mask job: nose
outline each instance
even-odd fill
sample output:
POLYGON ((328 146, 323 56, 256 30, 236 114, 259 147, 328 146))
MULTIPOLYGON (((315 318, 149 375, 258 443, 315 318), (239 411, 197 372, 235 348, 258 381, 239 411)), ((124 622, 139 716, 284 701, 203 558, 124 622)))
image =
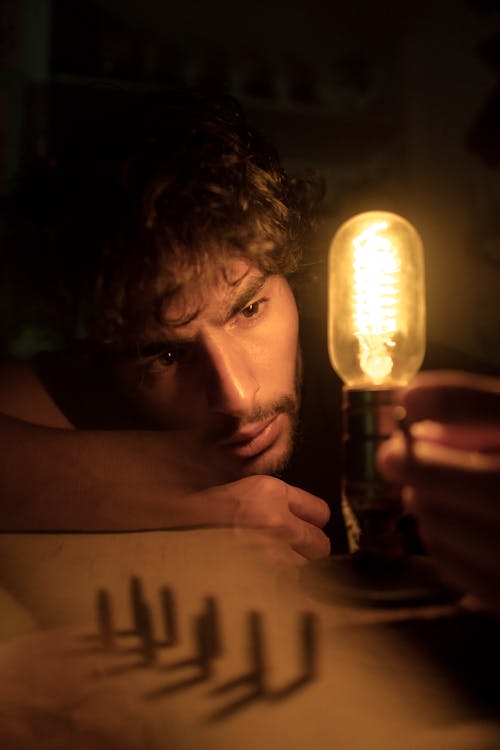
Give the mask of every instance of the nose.
POLYGON ((228 332, 222 329, 206 332, 204 339, 204 347, 206 355, 206 373, 208 377, 205 385, 210 409, 217 412, 240 418, 251 412, 255 402, 255 397, 259 387, 259 383, 255 375, 255 362, 251 354, 241 342, 228 332))

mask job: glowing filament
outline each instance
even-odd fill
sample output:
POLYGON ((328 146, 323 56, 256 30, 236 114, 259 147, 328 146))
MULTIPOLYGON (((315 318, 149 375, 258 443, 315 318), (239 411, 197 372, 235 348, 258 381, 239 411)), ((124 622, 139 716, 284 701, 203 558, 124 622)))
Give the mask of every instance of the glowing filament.
POLYGON ((387 222, 382 221, 374 223, 353 240, 354 249, 353 270, 353 307, 354 331, 360 347, 360 367, 376 385, 392 372, 393 362, 391 350, 394 345, 393 337, 397 330, 398 296, 399 292, 398 281, 400 266, 399 254, 388 238, 377 234, 387 228, 387 222))

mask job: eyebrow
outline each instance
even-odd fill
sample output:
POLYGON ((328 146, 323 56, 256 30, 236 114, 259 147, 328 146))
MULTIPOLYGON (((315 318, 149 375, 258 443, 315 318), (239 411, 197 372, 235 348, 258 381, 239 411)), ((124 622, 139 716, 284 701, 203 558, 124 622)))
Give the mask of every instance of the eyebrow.
MULTIPOLYGON (((271 274, 267 272, 250 277, 249 281, 243 286, 229 302, 225 312, 222 317, 222 323, 225 324, 251 301, 254 296, 262 289, 271 274)), ((190 338, 182 339, 174 338, 170 339, 166 336, 158 340, 149 342, 140 347, 140 355, 147 358, 164 353, 167 348, 171 347, 173 348, 188 345, 193 342, 190 338)), ((179 322, 170 322, 168 325, 171 329, 176 330, 183 328, 193 321, 199 314, 200 310, 198 308, 193 314, 179 322)), ((247 274, 245 273, 242 277, 235 282, 237 284, 243 284, 247 274)))
MULTIPOLYGON (((271 274, 262 272, 249 278, 248 282, 244 283, 248 275, 248 270, 240 278, 233 282, 226 282, 232 287, 239 287, 233 298, 229 300, 225 311, 221 317, 221 321, 224 325, 236 314, 249 303, 252 299, 262 288, 271 274)), ((201 308, 197 308, 191 315, 181 320, 171 321, 167 325, 175 330, 182 328, 186 326, 198 317, 201 308)))
POLYGON ((270 275, 269 273, 261 273, 258 275, 252 276, 249 281, 237 294, 233 300, 229 302, 229 305, 224 318, 224 322, 228 321, 249 303, 256 294, 262 289, 270 275))

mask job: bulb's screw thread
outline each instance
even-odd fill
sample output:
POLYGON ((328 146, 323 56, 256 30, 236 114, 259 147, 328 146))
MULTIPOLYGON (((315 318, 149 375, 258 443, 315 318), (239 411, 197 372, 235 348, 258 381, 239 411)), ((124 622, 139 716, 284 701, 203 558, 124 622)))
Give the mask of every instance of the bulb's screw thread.
POLYGON ((377 451, 382 442, 388 438, 398 426, 401 410, 397 403, 397 389, 363 390, 344 388, 343 396, 343 493, 359 524, 359 545, 358 556, 379 560, 401 560, 405 554, 403 539, 398 529, 398 521, 402 514, 401 488, 384 480, 378 471, 376 463, 377 451))

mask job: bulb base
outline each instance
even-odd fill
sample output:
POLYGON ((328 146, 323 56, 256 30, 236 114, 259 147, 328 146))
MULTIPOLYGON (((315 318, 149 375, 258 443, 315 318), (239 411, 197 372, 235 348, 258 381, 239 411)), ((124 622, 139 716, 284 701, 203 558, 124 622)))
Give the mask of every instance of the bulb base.
POLYGON ((397 399, 397 389, 361 390, 345 387, 343 393, 343 480, 342 487, 344 498, 355 517, 359 530, 356 549, 348 556, 336 556, 309 565, 308 586, 322 598, 368 606, 395 606, 454 601, 458 595, 442 582, 431 559, 421 555, 410 554, 400 527, 400 522, 404 513, 401 497, 401 487, 384 480, 377 469, 376 460, 378 448, 397 428, 405 414, 397 399))
POLYGON ((376 463, 377 452, 382 442, 388 438, 398 426, 398 421, 404 414, 404 410, 397 403, 397 389, 385 389, 361 390, 345 387, 343 391, 343 476, 342 489, 344 497, 356 519, 359 531, 357 556, 376 560, 395 561, 405 557, 404 543, 398 528, 398 522, 402 514, 401 487, 385 481, 378 471, 376 463))
POLYGON ((396 565, 391 561, 376 560, 356 555, 338 555, 314 561, 305 566, 300 574, 300 582, 309 595, 320 601, 330 604, 366 609, 377 608, 381 609, 417 607, 432 605, 453 604, 462 596, 442 581, 432 559, 422 555, 407 555, 396 565))

